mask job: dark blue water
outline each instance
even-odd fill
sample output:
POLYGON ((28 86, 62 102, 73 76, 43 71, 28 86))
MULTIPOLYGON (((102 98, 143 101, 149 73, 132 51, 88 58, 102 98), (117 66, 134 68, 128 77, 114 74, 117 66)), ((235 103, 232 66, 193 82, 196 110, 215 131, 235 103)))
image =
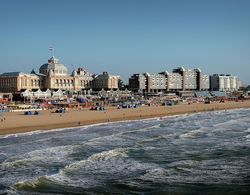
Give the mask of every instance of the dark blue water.
POLYGON ((0 193, 13 194, 110 194, 220 194, 250 194, 250 109, 245 109, 236 110, 212 112, 175 116, 166 118, 113 123, 84 127, 72 128, 61 130, 4 136, 0 136, 0 193))

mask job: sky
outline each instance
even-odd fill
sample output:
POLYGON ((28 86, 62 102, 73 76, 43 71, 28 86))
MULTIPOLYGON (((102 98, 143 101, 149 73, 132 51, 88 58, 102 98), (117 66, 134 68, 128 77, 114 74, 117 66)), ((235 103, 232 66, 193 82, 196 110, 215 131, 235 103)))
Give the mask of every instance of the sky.
POLYGON ((171 72, 173 68, 183 66, 187 68, 199 68, 206 74, 231 74, 237 76, 246 84, 250 84, 250 0, 0 0, 0 73, 16 71, 29 72, 34 69, 38 72, 40 66, 46 62, 52 56, 48 48, 51 46, 55 48, 54 52, 59 61, 67 66, 70 74, 74 67, 82 67, 92 73, 99 74, 105 71, 115 75, 120 75, 126 84, 130 76, 135 73, 158 73, 166 70, 171 72))

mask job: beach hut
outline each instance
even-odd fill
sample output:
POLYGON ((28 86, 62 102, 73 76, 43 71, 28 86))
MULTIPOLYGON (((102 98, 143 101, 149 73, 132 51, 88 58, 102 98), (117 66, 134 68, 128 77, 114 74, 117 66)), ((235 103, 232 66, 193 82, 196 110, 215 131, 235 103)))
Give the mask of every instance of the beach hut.
POLYGON ((51 90, 47 89, 46 91, 42 91, 43 93, 43 97, 46 98, 50 98, 51 96, 51 90))
POLYGON ((52 93, 52 97, 55 98, 59 98, 60 99, 63 95, 63 91, 60 89, 56 90, 58 91, 53 91, 52 93))
POLYGON ((29 99, 33 97, 33 94, 30 90, 26 89, 25 91, 21 92, 21 97, 23 97, 29 99))
POLYGON ((43 92, 39 89, 33 92, 33 96, 38 99, 41 98, 45 97, 44 96, 43 92))

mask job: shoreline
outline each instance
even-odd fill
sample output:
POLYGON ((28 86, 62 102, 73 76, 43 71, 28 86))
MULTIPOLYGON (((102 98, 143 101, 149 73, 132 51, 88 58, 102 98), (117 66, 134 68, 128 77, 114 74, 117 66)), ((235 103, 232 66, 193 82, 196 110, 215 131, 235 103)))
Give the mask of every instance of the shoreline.
POLYGON ((229 102, 221 103, 213 102, 210 104, 198 103, 169 106, 155 106, 147 107, 147 106, 136 108, 121 109, 117 109, 113 107, 109 107, 104 111, 91 111, 87 109, 79 110, 71 110, 66 113, 52 113, 48 110, 44 111, 40 111, 40 115, 24 115, 23 112, 18 112, 4 113, 4 117, 7 119, 0 122, 0 135, 6 135, 20 133, 26 133, 34 131, 52 130, 56 129, 82 126, 113 122, 146 119, 169 116, 184 114, 203 112, 221 110, 245 108, 250 108, 250 101, 245 101, 243 102, 229 102))

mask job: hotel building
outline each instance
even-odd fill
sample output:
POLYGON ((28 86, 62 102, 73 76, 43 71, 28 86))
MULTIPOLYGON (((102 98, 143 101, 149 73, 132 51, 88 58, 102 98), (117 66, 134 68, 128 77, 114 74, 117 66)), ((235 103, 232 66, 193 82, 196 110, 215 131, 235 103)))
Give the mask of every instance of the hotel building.
POLYGON ((92 88, 96 90, 107 89, 107 90, 110 89, 117 89, 119 88, 118 85, 120 77, 120 76, 115 75, 111 75, 106 72, 103 72, 103 73, 94 77, 92 84, 92 88))
POLYGON ((178 91, 182 90, 183 86, 183 78, 181 74, 177 73, 170 73, 167 71, 159 73, 165 76, 166 86, 166 91, 178 91))
POLYGON ((182 89, 183 91, 188 90, 192 90, 190 91, 197 90, 209 90, 210 86, 209 85, 209 76, 202 73, 200 69, 186 69, 182 67, 180 67, 178 68, 173 70, 173 73, 179 73, 182 77, 182 89))
POLYGON ((31 73, 15 72, 10 72, 4 73, 0 75, 0 92, 8 92, 15 93, 27 90, 36 90, 40 89, 44 91, 48 89, 54 91, 59 90, 75 92, 92 89, 94 90, 98 90, 103 88, 108 89, 118 89, 118 84, 119 76, 113 76, 106 73, 101 74, 103 75, 94 75, 86 71, 82 68, 79 68, 73 71, 71 75, 68 75, 68 69, 64 64, 60 64, 58 59, 53 56, 44 64, 39 68, 39 73, 36 73, 33 69, 31 73))
POLYGON ((129 89, 135 92, 141 91, 145 91, 146 87, 146 77, 142 74, 133 74, 129 79, 129 89))
POLYGON ((220 91, 226 91, 230 92, 231 91, 237 91, 239 88, 239 82, 236 76, 226 75, 220 74, 222 75, 217 74, 213 74, 215 75, 210 76, 211 88, 211 90, 220 91))
POLYGON ((133 91, 139 91, 149 93, 154 93, 156 94, 165 90, 166 86, 166 80, 164 75, 158 74, 153 74, 146 73, 142 74, 136 74, 132 75, 129 79, 129 89, 133 91))

